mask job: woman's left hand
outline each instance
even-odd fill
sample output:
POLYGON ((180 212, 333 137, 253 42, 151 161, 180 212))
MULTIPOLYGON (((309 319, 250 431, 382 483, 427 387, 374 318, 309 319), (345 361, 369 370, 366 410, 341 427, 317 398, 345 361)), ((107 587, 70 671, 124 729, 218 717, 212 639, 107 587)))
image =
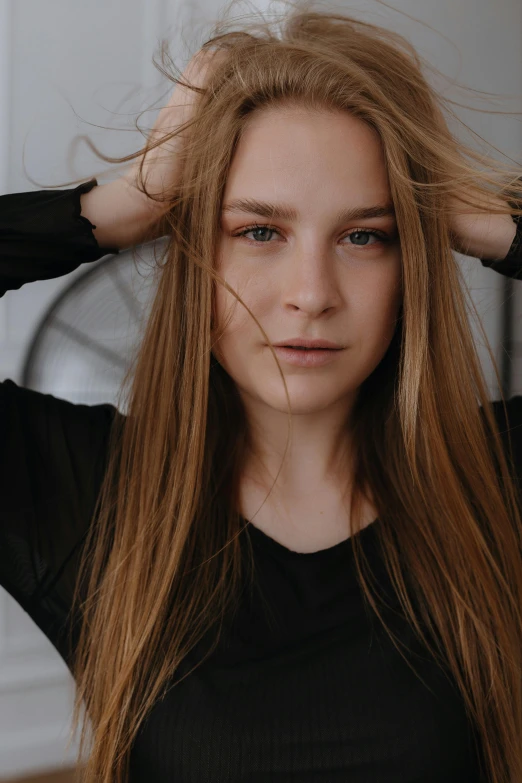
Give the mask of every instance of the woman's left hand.
POLYGON ((452 234, 452 247, 457 252, 483 260, 500 260, 506 257, 510 249, 516 234, 517 227, 510 214, 494 214, 489 210, 489 206, 506 206, 504 202, 498 198, 492 196, 488 202, 481 201, 484 205, 484 210, 479 212, 470 212, 471 208, 461 202, 458 198, 451 198, 452 214, 450 225, 452 234))
MULTIPOLYGON (((482 193, 474 192, 473 186, 466 186, 462 191, 462 195, 466 195, 470 200, 473 194, 476 202, 482 205, 482 209, 478 212, 459 199, 459 190, 449 200, 451 215, 450 221, 451 241, 452 247, 456 252, 476 258, 486 260, 502 260, 507 256, 516 234, 517 227, 510 214, 493 214, 491 209, 500 206, 507 210, 511 207, 498 197, 490 196, 485 197, 482 193)), ((446 136, 449 144, 453 144, 454 140, 442 110, 442 104, 434 101, 433 108, 436 122, 442 135, 446 136)))

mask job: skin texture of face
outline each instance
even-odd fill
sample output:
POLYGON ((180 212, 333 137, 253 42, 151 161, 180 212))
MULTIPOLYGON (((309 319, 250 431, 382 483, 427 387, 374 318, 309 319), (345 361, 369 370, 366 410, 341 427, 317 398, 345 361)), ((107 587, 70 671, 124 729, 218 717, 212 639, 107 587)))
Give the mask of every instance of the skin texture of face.
MULTIPOLYGON (((235 152, 224 194, 216 269, 254 313, 273 343, 292 337, 322 338, 344 346, 331 363, 315 368, 291 367, 280 358, 294 414, 292 443, 277 485, 285 488, 288 497, 306 494, 332 480, 348 452, 344 425, 356 399, 358 388, 384 357, 394 333, 401 302, 401 252, 381 142, 373 128, 347 113, 288 106, 257 110, 251 117, 235 152), (248 199, 291 207, 296 215, 272 218, 251 212, 225 210, 235 199, 248 199), (392 214, 362 219, 339 219, 339 213, 349 208, 389 206, 392 214), (251 229, 244 237, 237 234, 256 224, 267 228, 251 229), (366 231, 382 232, 382 238, 366 231)), ((283 384, 274 358, 252 317, 223 286, 217 285, 214 304, 217 323, 231 315, 228 327, 212 351, 238 387, 265 470, 274 477, 280 467, 288 433, 287 403, 283 384)))

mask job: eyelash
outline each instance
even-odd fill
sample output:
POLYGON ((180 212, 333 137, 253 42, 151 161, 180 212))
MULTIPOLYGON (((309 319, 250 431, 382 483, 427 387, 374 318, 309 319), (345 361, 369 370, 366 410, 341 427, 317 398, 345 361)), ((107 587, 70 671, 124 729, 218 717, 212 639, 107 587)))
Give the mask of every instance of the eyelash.
MULTIPOLYGON (((254 240, 246 239, 245 235, 251 231, 263 228, 278 234, 280 233, 275 227, 265 224, 255 224, 234 235, 234 237, 242 237, 252 245, 257 245, 270 244, 270 242, 260 242, 254 240)), ((384 243, 390 242, 390 238, 382 232, 373 229, 355 228, 346 235, 348 237, 355 233, 364 233, 372 235, 384 243)), ((363 246, 352 245, 352 247, 359 247, 363 249, 370 247, 373 245, 363 246)))

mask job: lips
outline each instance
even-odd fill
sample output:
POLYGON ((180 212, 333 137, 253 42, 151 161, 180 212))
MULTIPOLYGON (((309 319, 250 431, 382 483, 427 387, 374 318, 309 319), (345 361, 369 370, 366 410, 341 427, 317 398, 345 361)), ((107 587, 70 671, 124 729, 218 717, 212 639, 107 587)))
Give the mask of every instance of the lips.
POLYGON ((279 357, 285 364, 303 368, 320 368, 335 361, 335 354, 339 353, 341 349, 333 349, 321 347, 305 347, 293 345, 287 346, 283 344, 275 347, 279 357))
POLYGON ((273 344, 277 347, 283 347, 290 348, 320 350, 320 349, 337 350, 341 350, 342 346, 324 339, 310 339, 295 337, 297 338, 292 338, 273 344))

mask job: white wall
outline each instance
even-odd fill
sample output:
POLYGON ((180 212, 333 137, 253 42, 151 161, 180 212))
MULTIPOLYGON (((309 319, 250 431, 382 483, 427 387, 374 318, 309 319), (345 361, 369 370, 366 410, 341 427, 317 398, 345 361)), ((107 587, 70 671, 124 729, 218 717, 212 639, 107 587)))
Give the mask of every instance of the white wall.
MULTIPOLYGON (((159 79, 149 62, 160 34, 178 42, 171 51, 179 59, 187 53, 179 48, 179 22, 184 21, 186 35, 220 5, 203 1, 199 5, 161 0, 44 0, 0 0, 0 193, 31 190, 35 187, 24 175, 22 156, 25 141, 25 165, 31 176, 46 186, 81 176, 87 178, 99 171, 99 162, 84 149, 77 150, 74 165, 65 164, 70 140, 79 132, 86 133, 108 153, 122 154, 140 142, 140 135, 94 129, 75 117, 68 101, 85 121, 117 127, 131 127, 132 118, 111 116, 111 110, 135 112, 149 102, 159 79), (143 84, 148 90, 135 92, 143 84)), ((0 777, 65 764, 64 750, 74 686, 61 659, 35 626, 6 593, 0 590, 0 777)), ((430 24, 442 36, 374 2, 336 3, 340 9, 372 12, 369 18, 405 33, 425 56, 447 75, 477 89, 506 94, 522 94, 522 5, 519 0, 396 0, 395 6, 430 24)), ((34 326, 52 298, 70 279, 38 282, 5 296, 0 303, 0 377, 18 379, 23 355, 34 326)), ((483 268, 477 260, 459 257, 492 344, 497 346, 500 276, 483 268)), ((520 121, 460 111, 461 115, 477 132, 520 161, 520 121)), ((520 112, 520 101, 498 107, 520 112)), ((485 369, 489 377, 488 361, 483 351, 485 369)), ((492 396, 496 386, 490 381, 492 396)), ((68 756, 74 759, 75 747, 68 756)))

